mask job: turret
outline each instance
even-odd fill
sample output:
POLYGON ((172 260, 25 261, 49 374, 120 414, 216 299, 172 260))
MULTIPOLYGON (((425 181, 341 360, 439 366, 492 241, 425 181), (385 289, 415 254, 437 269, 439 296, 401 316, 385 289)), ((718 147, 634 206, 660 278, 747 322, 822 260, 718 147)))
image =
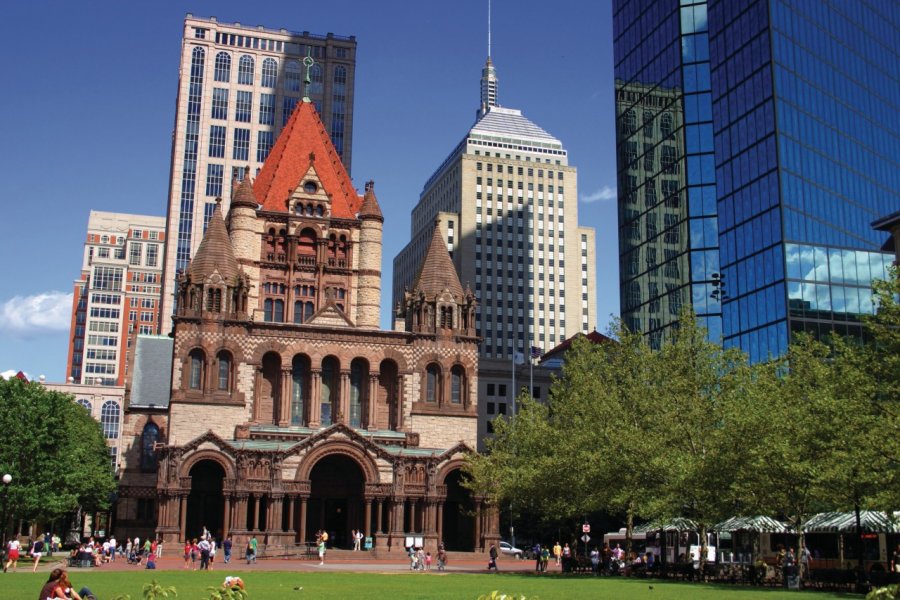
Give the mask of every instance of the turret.
POLYGON ((383 224, 384 219, 374 191, 374 181, 368 181, 365 186, 365 194, 358 216, 360 223, 358 296, 356 306, 356 324, 363 328, 378 329, 380 318, 379 314, 381 294, 381 267, 383 224))

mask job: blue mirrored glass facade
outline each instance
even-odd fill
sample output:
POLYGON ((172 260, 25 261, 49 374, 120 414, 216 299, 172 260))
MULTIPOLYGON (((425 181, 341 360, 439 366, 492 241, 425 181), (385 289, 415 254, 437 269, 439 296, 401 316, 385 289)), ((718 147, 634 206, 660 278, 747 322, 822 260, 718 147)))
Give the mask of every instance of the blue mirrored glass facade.
POLYGON ((784 352, 792 331, 861 335, 860 315, 872 312, 870 281, 883 276, 892 258, 880 251, 888 235, 872 229, 871 222, 900 208, 900 60, 900 4, 891 0, 868 0, 859 3, 803 2, 795 0, 614 0, 622 315, 627 325, 655 337, 674 321, 656 314, 674 289, 690 290, 689 300, 710 329, 710 338, 745 350, 755 362, 784 352), (673 97, 668 106, 676 113, 675 161, 685 174, 679 184, 686 214, 663 215, 663 223, 685 223, 687 235, 679 247, 663 244, 663 257, 687 255, 686 265, 660 286, 642 262, 655 246, 638 223, 654 211, 641 200, 640 188, 666 175, 647 173, 646 148, 633 142, 642 124, 639 101, 652 95, 673 97))

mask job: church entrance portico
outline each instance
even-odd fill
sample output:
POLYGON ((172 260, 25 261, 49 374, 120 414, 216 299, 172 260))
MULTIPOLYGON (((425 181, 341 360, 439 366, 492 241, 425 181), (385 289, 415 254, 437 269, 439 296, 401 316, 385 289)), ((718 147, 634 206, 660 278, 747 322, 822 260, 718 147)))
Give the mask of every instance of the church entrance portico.
POLYGON ((353 458, 342 454, 328 454, 317 461, 310 472, 310 493, 306 518, 306 536, 313 540, 316 531, 323 530, 329 532, 329 546, 343 548, 352 548, 351 530, 363 530, 365 518, 364 490, 366 481, 363 469, 353 458))
POLYGON ((223 484, 225 476, 225 471, 219 463, 213 460, 201 460, 191 467, 189 473, 191 485, 187 500, 185 527, 184 536, 188 538, 200 538, 204 527, 219 539, 222 535, 224 522, 224 505, 223 484))

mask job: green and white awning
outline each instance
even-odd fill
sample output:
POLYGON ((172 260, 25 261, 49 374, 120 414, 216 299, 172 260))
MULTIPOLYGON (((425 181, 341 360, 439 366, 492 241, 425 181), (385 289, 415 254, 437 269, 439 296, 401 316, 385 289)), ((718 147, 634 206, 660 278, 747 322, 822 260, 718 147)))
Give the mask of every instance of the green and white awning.
MULTIPOLYGON (((803 530, 807 533, 856 533, 856 517, 855 512, 849 512, 832 512, 820 513, 813 516, 804 524, 803 530)), ((875 533, 900 533, 900 512, 889 513, 877 511, 860 511, 861 528, 864 532, 875 533)))
POLYGON ((733 532, 744 531, 762 533, 785 533, 789 528, 783 523, 767 516, 736 516, 729 519, 714 526, 713 530, 719 532, 733 532))
POLYGON ((694 521, 684 518, 672 518, 674 519, 652 521, 641 525, 636 526, 632 529, 634 533, 643 533, 663 531, 667 532, 672 531, 678 532, 685 531, 698 531, 699 527, 694 521))

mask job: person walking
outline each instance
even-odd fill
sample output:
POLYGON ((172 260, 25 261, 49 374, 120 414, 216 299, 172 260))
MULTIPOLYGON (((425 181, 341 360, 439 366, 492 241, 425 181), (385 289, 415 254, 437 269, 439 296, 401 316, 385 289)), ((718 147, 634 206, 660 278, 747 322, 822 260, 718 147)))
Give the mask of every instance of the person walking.
POLYGON ((442 543, 438 550, 437 557, 437 565, 438 571, 444 571, 447 560, 447 556, 445 548, 442 543))
POLYGON ((489 556, 490 558, 488 566, 488 570, 494 569, 495 573, 499 573, 499 569, 497 564, 498 552, 495 544, 491 544, 489 551, 489 556))
POLYGON ((536 561, 535 568, 535 572, 541 572, 541 560, 542 549, 540 543, 537 543, 533 546, 532 551, 536 561))
POLYGON ((222 546, 224 557, 224 563, 227 564, 229 563, 231 558, 233 542, 230 534, 223 542, 222 546))
POLYGON ((317 537, 318 554, 320 561, 319 565, 324 565, 325 561, 327 534, 326 532, 322 531, 317 537))
POLYGON ((253 563, 255 564, 257 559, 258 542, 255 534, 250 540, 248 544, 248 558, 247 560, 248 564, 253 563))
POLYGON ((209 540, 207 538, 203 538, 198 542, 198 547, 200 551, 200 570, 208 570, 209 566, 209 561, 211 548, 209 540))
POLYGON ((33 574, 36 570, 44 553, 44 541, 39 537, 35 539, 31 547, 30 554, 34 559, 33 574))
POLYGON ((21 544, 18 539, 19 534, 17 532, 7 543, 7 561, 4 566, 4 573, 8 571, 9 567, 12 566, 15 573, 17 570, 17 563, 20 556, 21 544))

